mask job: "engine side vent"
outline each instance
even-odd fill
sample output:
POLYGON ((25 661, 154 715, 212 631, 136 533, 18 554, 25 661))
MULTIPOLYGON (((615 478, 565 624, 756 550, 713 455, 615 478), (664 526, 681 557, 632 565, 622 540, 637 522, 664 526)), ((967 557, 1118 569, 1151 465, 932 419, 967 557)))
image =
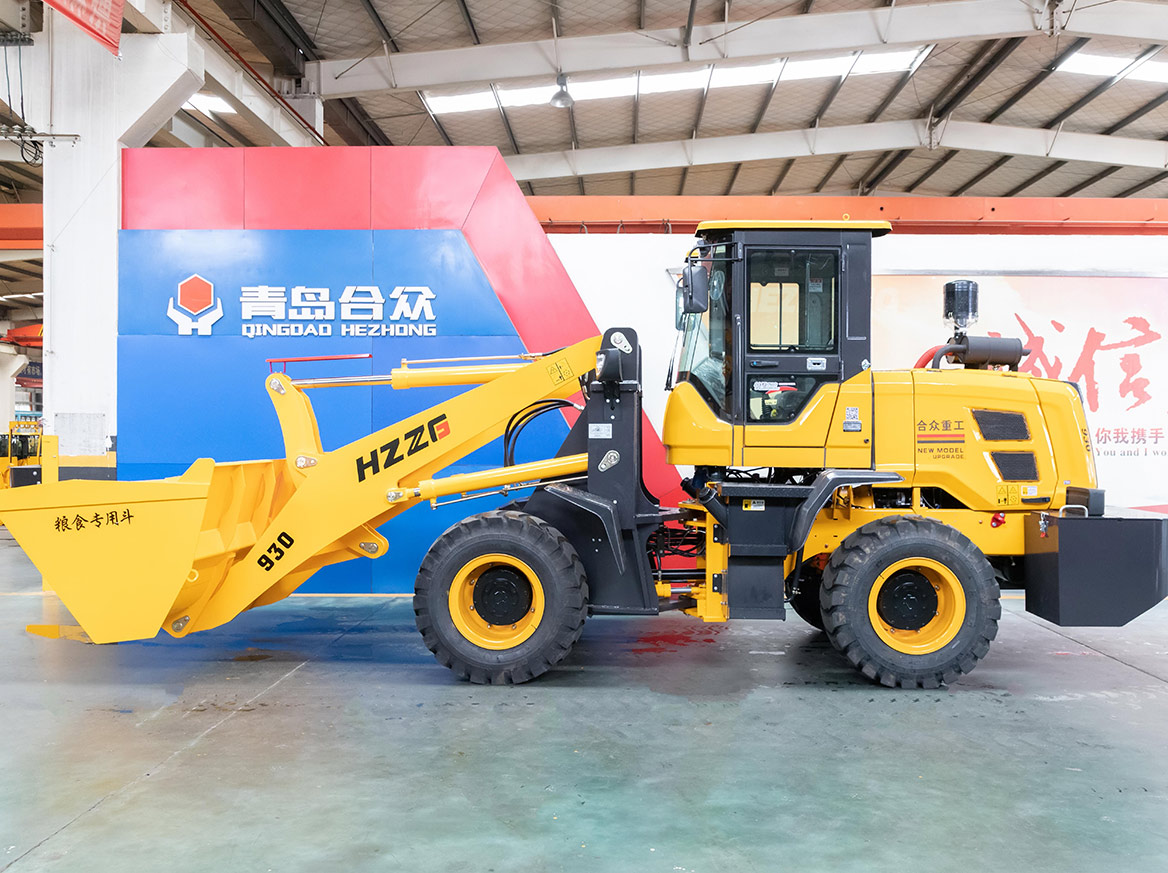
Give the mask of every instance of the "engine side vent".
POLYGON ((973 410, 972 412, 982 436, 989 441, 1020 440, 1029 440, 1031 435, 1025 415, 1021 413, 984 410, 973 410))
POLYGON ((1010 452, 1000 451, 991 453, 994 462, 1003 480, 1008 481, 1036 481, 1038 477, 1036 458, 1034 452, 1010 452))

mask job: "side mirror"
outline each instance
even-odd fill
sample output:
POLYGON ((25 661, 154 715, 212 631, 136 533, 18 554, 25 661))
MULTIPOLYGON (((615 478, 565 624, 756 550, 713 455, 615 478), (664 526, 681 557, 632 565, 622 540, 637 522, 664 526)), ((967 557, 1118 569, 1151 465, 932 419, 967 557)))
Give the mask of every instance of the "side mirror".
POLYGON ((684 313, 701 313, 707 311, 709 303, 709 277, 707 271, 699 264, 690 264, 685 267, 682 276, 683 295, 682 308, 684 313))

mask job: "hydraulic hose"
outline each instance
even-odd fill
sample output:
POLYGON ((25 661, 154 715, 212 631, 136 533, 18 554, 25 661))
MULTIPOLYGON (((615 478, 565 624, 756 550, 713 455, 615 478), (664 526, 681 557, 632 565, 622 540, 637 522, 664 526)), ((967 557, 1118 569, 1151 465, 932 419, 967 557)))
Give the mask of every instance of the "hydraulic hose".
POLYGON ((924 352, 918 359, 914 365, 913 369, 928 367, 933 358, 934 354, 944 346, 937 345, 924 352))
POLYGON ((935 369, 939 369, 941 359, 950 353, 963 350, 965 346, 961 344, 952 344, 952 343, 940 347, 934 352, 930 366, 935 369))

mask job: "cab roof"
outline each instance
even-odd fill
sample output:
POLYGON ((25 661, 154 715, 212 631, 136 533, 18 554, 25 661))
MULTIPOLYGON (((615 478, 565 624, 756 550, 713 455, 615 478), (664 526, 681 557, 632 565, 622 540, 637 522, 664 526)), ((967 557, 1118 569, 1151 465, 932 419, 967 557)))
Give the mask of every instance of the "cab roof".
POLYGON ((881 236, 891 231, 891 224, 887 221, 859 220, 795 220, 745 221, 718 220, 700 222, 695 233, 700 234, 708 231, 735 230, 844 230, 869 231, 874 236, 881 236))

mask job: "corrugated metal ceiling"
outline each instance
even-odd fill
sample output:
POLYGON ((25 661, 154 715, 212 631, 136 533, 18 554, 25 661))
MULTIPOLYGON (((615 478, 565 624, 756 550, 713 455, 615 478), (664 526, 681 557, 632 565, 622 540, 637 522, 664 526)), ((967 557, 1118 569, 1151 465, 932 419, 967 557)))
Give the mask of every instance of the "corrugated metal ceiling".
MULTIPOLYGON (((388 0, 369 0, 399 50, 406 52, 470 46, 475 42, 506 43, 552 38, 554 19, 563 37, 685 26, 691 7, 688 0, 464 0, 388 0)), ((705 101, 700 90, 576 102, 572 115, 580 149, 690 138, 701 110, 700 138, 750 133, 766 104, 759 131, 799 130, 812 123, 836 83, 833 79, 781 81, 768 105, 769 84, 710 89, 705 101)), ((432 120, 416 93, 386 91, 358 97, 359 104, 394 144, 441 144, 440 125, 454 145, 496 145, 504 155, 515 152, 499 109, 444 114, 432 120)), ((786 162, 781 160, 613 174, 585 178, 584 190, 593 193, 679 193, 682 183, 689 194, 769 194, 786 162)), ((358 58, 385 51, 373 19, 360 0, 283 0, 323 59, 358 58)), ((952 111, 954 119, 983 120, 1042 71, 1071 41, 1039 35, 1027 39, 952 111)), ((969 62, 985 45, 980 42, 959 42, 937 46, 879 118, 890 121, 920 118, 971 71, 969 62)), ((884 0, 806 0, 694 0, 693 14, 696 25, 803 14, 809 6, 813 14, 888 6, 884 0)), ((865 152, 846 157, 823 183, 837 156, 797 158, 780 187, 786 193, 857 191, 883 161, 879 153, 865 152)), ((1099 77, 1056 72, 996 120, 1002 124, 1042 127, 1101 83, 1099 77)), ((1063 123, 1067 130, 1100 134, 1168 89, 1168 85, 1125 79, 1077 111, 1063 123)), ((504 110, 520 153, 570 150, 573 145, 569 112, 541 104, 504 110)), ((832 100, 819 123, 832 126, 864 123, 902 80, 900 72, 849 77, 832 100)), ((949 195, 999 159, 990 153, 961 153, 949 159, 916 192, 949 195)), ((1052 162, 1041 158, 1015 158, 969 189, 971 195, 1003 195, 1042 173, 1052 162)), ((1100 172, 1106 165, 1070 162, 1025 187, 1026 195, 1057 195, 1100 172)), ((917 148, 880 183, 881 192, 903 191, 947 153, 917 148)), ((1155 170, 1118 170, 1082 192, 1089 195, 1115 194, 1155 175, 1155 170)), ((1168 134, 1167 103, 1122 128, 1122 136, 1160 138, 1168 134)), ((1148 47, 1129 41, 1093 39, 1083 51, 1133 59, 1148 47)), ((214 21, 250 60, 262 61, 238 28, 220 12, 214 21)), ((579 180, 537 180, 529 187, 538 193, 578 193, 579 180)), ((196 0, 200 11, 213 16, 217 11, 213 0, 196 0)), ((1138 193, 1146 197, 1165 189, 1161 183, 1138 193)), ((912 5, 918 0, 899 0, 897 7, 912 5)))

